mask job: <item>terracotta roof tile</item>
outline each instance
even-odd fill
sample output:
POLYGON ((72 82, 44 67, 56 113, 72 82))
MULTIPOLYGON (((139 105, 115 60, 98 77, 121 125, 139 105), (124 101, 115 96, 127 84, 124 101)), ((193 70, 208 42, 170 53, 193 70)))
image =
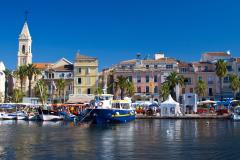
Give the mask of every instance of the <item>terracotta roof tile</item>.
POLYGON ((50 63, 33 63, 33 65, 37 68, 42 70, 48 68, 46 67, 50 67, 54 64, 50 63))
POLYGON ((203 55, 214 56, 221 56, 230 57, 231 55, 225 52, 205 52, 207 53, 203 53, 203 55))
POLYGON ((78 52, 76 55, 76 59, 78 60, 83 59, 87 59, 96 60, 97 58, 92 57, 83 55, 78 52))

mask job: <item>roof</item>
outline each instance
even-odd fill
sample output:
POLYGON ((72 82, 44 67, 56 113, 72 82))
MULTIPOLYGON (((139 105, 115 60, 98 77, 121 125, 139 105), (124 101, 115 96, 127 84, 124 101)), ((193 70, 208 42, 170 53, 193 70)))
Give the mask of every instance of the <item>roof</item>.
POLYGON ((240 63, 240 58, 237 58, 235 59, 237 63, 240 63))
POLYGON ((131 59, 133 60, 128 60, 120 62, 120 64, 135 64, 137 60, 135 59, 131 59))
POLYGON ((78 52, 77 51, 76 58, 78 60, 82 60, 80 59, 86 60, 88 59, 92 60, 96 60, 97 58, 92 57, 83 55, 78 52))
POLYGON ((174 100, 173 99, 171 96, 172 95, 169 95, 167 100, 161 103, 161 105, 170 104, 179 105, 179 103, 174 100))
POLYGON ((152 59, 154 60, 145 60, 141 61, 144 63, 142 64, 147 64, 160 62, 165 63, 176 63, 177 62, 176 59, 172 58, 168 58, 166 57, 164 58, 160 58, 156 60, 152 59))
POLYGON ((231 57, 231 55, 225 52, 205 52, 207 53, 203 53, 203 55, 212 56, 218 56, 231 57))
POLYGON ((31 36, 29 31, 27 22, 25 22, 23 28, 19 37, 19 39, 31 39, 31 36))
POLYGON ((178 63, 178 67, 192 67, 192 64, 187 62, 179 61, 178 63))
POLYGON ((73 71, 73 65, 64 65, 62 66, 60 66, 52 69, 55 71, 73 71))
POLYGON ((37 68, 41 70, 46 69, 48 67, 50 67, 54 64, 50 63, 33 63, 33 65, 37 68))

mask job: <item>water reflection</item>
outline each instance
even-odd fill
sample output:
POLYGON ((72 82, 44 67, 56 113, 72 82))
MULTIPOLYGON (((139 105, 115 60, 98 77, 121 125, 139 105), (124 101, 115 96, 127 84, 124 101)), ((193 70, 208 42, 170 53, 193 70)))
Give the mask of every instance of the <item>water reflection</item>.
POLYGON ((226 120, 137 120, 131 123, 110 125, 96 125, 72 123, 60 122, 38 122, 16 121, 0 121, 0 159, 46 159, 46 154, 49 159, 139 159, 187 159, 191 157, 198 159, 237 159, 239 155, 238 150, 240 143, 240 122, 234 122, 226 120))

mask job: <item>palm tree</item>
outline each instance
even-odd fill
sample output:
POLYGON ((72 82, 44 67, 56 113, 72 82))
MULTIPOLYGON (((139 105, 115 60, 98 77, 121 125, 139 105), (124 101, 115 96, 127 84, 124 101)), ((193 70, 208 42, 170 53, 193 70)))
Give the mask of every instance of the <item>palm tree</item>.
POLYGON ((126 90, 128 96, 131 97, 134 95, 135 90, 134 83, 133 82, 127 81, 127 85, 126 90))
POLYGON ((240 87, 240 81, 237 75, 236 74, 232 74, 231 76, 230 74, 230 88, 232 89, 234 96, 235 98, 236 96, 236 92, 240 87))
POLYGON ((17 103, 21 102, 24 95, 22 91, 18 89, 14 89, 13 92, 13 100, 16 104, 17 103))
POLYGON ((35 91, 37 96, 39 97, 42 104, 43 105, 45 104, 48 96, 48 91, 47 86, 44 80, 42 79, 38 81, 35 87, 35 91))
POLYGON ((160 99, 162 96, 163 101, 165 101, 169 95, 170 93, 170 88, 167 82, 166 82, 162 83, 162 84, 159 91, 160 99))
MULTIPOLYGON (((64 90, 66 85, 65 82, 65 80, 63 79, 57 79, 56 83, 56 87, 58 91, 59 98, 61 101, 62 91, 64 95, 64 90)), ((65 100, 65 97, 64 98, 65 100)))
POLYGON ((24 66, 19 66, 17 70, 14 72, 14 76, 18 78, 19 78, 20 82, 20 87, 22 93, 23 91, 23 83, 27 75, 26 70, 27 66, 26 68, 26 65, 22 65, 24 66))
POLYGON ((9 94, 9 86, 8 81, 11 76, 12 76, 12 72, 10 70, 6 69, 3 71, 5 75, 5 93, 4 102, 8 101, 7 100, 7 98, 9 94))
POLYGON ((216 74, 219 78, 220 82, 220 91, 221 101, 223 97, 222 94, 222 78, 226 76, 227 74, 227 63, 223 60, 221 59, 217 61, 216 66, 216 74))
POLYGON ((37 76, 35 75, 40 75, 41 74, 40 70, 36 68, 33 64, 28 64, 26 67, 26 74, 28 78, 29 82, 28 89, 28 96, 31 97, 32 95, 32 90, 31 92, 32 86, 31 87, 32 84, 32 80, 34 75, 37 76))
POLYGON ((205 93, 205 91, 207 87, 206 83, 202 80, 198 80, 197 84, 195 88, 195 91, 199 97, 201 97, 205 96, 206 91, 205 93))
POLYGON ((103 89, 101 87, 97 87, 95 91, 95 95, 99 95, 103 94, 103 89))
POLYGON ((168 84, 170 91, 171 96, 176 100, 176 96, 175 89, 177 85, 181 85, 180 86, 184 85, 184 77, 182 75, 178 75, 177 72, 173 71, 175 72, 171 72, 170 74, 166 79, 166 83, 168 84))
POLYGON ((124 97, 125 91, 127 89, 128 83, 128 77, 120 76, 118 76, 117 79, 116 84, 117 82, 116 87, 117 85, 119 89, 120 88, 121 95, 121 99, 125 98, 124 97))

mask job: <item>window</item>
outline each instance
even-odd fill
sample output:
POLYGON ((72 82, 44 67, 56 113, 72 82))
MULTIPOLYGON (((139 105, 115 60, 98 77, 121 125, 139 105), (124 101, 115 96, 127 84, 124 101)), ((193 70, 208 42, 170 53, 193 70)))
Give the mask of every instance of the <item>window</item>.
POLYGON ((87 94, 91 94, 91 89, 89 87, 87 90, 87 94))
POLYGON ((230 79, 228 76, 226 77, 224 77, 223 82, 225 83, 229 83, 230 79))
POLYGON ((89 85, 91 84, 91 78, 90 77, 86 77, 86 84, 89 85))
POLYGON ((129 83, 130 82, 132 82, 132 76, 128 76, 129 83))
POLYGON ((186 86, 187 85, 191 85, 192 83, 192 82, 191 78, 185 78, 184 82, 186 86))
POLYGON ((182 73, 186 73, 187 72, 187 68, 180 68, 180 72, 182 73))
POLYGON ((78 68, 78 73, 81 73, 81 68, 78 68))
POLYGON ((146 69, 149 69, 149 65, 146 65, 146 69))
POLYGON ((158 86, 155 86, 154 89, 154 93, 158 93, 158 86))
POLYGON ((170 64, 166 65, 166 69, 173 69, 173 65, 168 65, 170 64))
POLYGON ((209 96, 213 96, 213 93, 212 88, 209 88, 209 96))
POLYGON ((182 94, 185 94, 185 88, 182 88, 182 94))
POLYGON ((25 54, 25 45, 22 45, 22 53, 25 54))
POLYGON ((146 86, 146 93, 149 93, 149 86, 146 86))
POLYGON ((227 66, 227 70, 230 72, 231 71, 233 71, 232 66, 227 66))
POLYGON ((90 74, 90 69, 89 66, 86 70, 86 74, 90 74))
POLYGON ((213 76, 208 76, 208 84, 214 84, 214 81, 213 76))
POLYGON ((198 71, 201 72, 201 66, 198 66, 198 71))
POLYGON ((190 93, 193 93, 193 88, 190 88, 190 93))
POLYGON ((158 76, 156 75, 154 75, 154 82, 158 82, 158 76))
POLYGON ((208 70, 208 66, 204 66, 204 71, 207 72, 208 70))
POLYGON ((240 72, 240 66, 238 66, 238 72, 240 72))
POLYGON ((137 93, 141 93, 141 87, 139 85, 137 88, 137 93))
POLYGON ((53 74, 49 74, 48 77, 50 79, 53 77, 51 75, 53 74))
POLYGON ((149 82, 149 75, 146 75, 146 82, 149 82))
POLYGON ((78 84, 81 84, 82 82, 81 78, 78 78, 78 84))
POLYGON ((69 91, 73 90, 72 89, 72 85, 69 85, 68 88, 69 91))
POLYGON ((137 75, 137 82, 140 83, 141 83, 141 76, 139 75, 137 75))
POLYGON ((54 79, 54 73, 52 73, 52 79, 54 79))
POLYGON ((65 74, 63 73, 62 72, 59 76, 60 78, 64 78, 65 74))
POLYGON ((198 80, 202 80, 202 76, 200 76, 199 75, 198 80))
POLYGON ((158 67, 158 65, 154 65, 154 68, 157 69, 158 67))

